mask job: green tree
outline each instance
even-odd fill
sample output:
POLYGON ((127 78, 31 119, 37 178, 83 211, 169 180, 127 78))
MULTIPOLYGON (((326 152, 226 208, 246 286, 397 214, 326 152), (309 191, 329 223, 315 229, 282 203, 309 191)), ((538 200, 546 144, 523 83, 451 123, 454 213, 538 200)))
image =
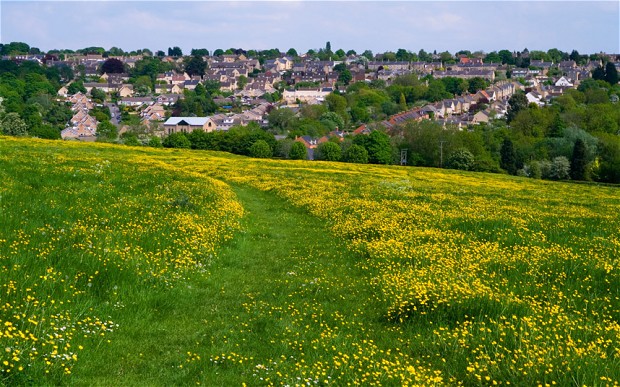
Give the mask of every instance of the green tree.
POLYGON ((165 138, 162 143, 163 147, 170 148, 183 148, 188 149, 191 147, 191 143, 184 133, 177 132, 179 133, 172 133, 165 138))
POLYGON ((200 56, 202 57, 207 56, 209 55, 209 51, 207 49, 203 48, 201 49, 192 49, 190 53, 191 56, 200 56))
POLYGON ((99 123, 97 127, 97 135, 98 139, 109 140, 113 140, 117 138, 118 134, 118 128, 109 121, 106 120, 99 123))
POLYGON ((460 148, 451 153, 446 162, 446 167, 450 169, 464 170, 468 171, 474 169, 475 163, 475 158, 473 154, 469 150, 465 148, 460 148))
POLYGON ((84 86, 82 81, 78 80, 73 82, 67 87, 67 91, 69 95, 73 95, 79 92, 84 93, 88 92, 84 86))
POLYGON ((186 62, 185 67, 185 71, 188 75, 192 76, 197 75, 202 77, 205 73, 205 70, 207 65, 202 56, 194 55, 186 62))
POLYGON ((270 145, 264 140, 260 139, 260 140, 255 141, 249 149, 250 157, 259 158, 269 158, 273 156, 273 151, 270 145))
POLYGON ((401 92, 399 99, 399 107, 401 111, 403 111, 407 110, 407 105, 404 93, 401 92))
POLYGON ((338 82, 340 82, 345 85, 349 85, 352 79, 352 75, 350 71, 351 70, 345 69, 344 70, 340 72, 338 78, 338 82))
POLYGON ((156 136, 151 136, 147 144, 150 147, 159 148, 163 147, 160 137, 156 136))
POLYGON ((585 142, 581 139, 577 139, 574 145, 571 159, 570 164, 571 178, 574 180, 585 180, 586 176, 587 159, 585 142))
POLYGON ((10 112, 4 116, 0 122, 0 128, 2 133, 6 135, 17 136, 24 136, 28 134, 28 127, 26 123, 20 118, 19 114, 14 112, 10 112))
POLYGON ((294 58, 299 56, 297 52, 294 48, 291 48, 287 51, 286 55, 294 58))
POLYGON ((509 123, 514 120, 518 113, 523 110, 527 108, 528 104, 527 99, 525 95, 522 91, 518 91, 510 97, 508 103, 509 105, 507 113, 507 122, 509 123))
POLYGON ((599 66, 593 70, 592 73, 592 78, 595 80, 605 80, 606 73, 604 68, 600 66, 599 66))
POLYGON ((288 108, 281 108, 277 109, 273 109, 268 115, 269 127, 278 133, 284 133, 293 128, 296 120, 295 112, 288 108))
POLYGON ((509 138, 505 138, 502 144, 500 152, 500 167, 505 170, 512 175, 516 174, 517 170, 517 158, 513 142, 509 138))
POLYGON ((325 125, 331 130, 337 130, 335 129, 344 130, 344 121, 342 117, 338 114, 333 112, 326 112, 321 115, 320 120, 325 125))
POLYGON ((100 103, 104 102, 106 98, 106 94, 103 90, 93 87, 90 92, 90 94, 93 100, 100 103))
POLYGON ((180 48, 177 46, 176 46, 172 48, 169 47, 168 50, 168 56, 170 56, 179 57, 183 55, 181 48, 180 48))
POLYGON ((30 135, 34 137, 46 139, 60 139, 61 137, 60 130, 50 125, 40 125, 30 129, 30 135))
POLYGON ((116 73, 123 73, 125 72, 125 68, 124 64, 121 60, 114 58, 109 58, 101 65, 100 72, 101 74, 105 73, 109 74, 116 73))
POLYGON ((486 88, 488 84, 486 80, 480 77, 476 77, 469 79, 468 86, 468 91, 474 95, 477 91, 482 90, 486 88))
POLYGON ((367 164, 369 159, 368 152, 362 145, 352 144, 344 153, 344 161, 351 163, 367 164))
POLYGON ((315 160, 334 161, 340 161, 342 154, 342 150, 340 146, 334 142, 328 141, 318 145, 315 151, 315 160))
POLYGON ((564 180, 570 178, 570 162, 566 157, 562 156, 558 156, 553 159, 550 168, 548 178, 555 180, 564 180))
POLYGON ((368 151, 369 161, 372 164, 392 164, 392 145, 390 141, 390 137, 385 133, 374 129, 369 135, 359 135, 354 137, 354 143, 362 146, 368 151))
POLYGON ((297 141, 291 146, 291 148, 289 154, 289 158, 295 160, 302 160, 307 159, 307 152, 306 148, 301 142, 297 141))
POLYGON ((513 65, 514 63, 514 59, 512 54, 513 53, 508 50, 504 49, 498 52, 499 57, 500 56, 502 64, 508 64, 513 65))
POLYGON ((248 82, 247 76, 242 75, 238 77, 237 85, 238 89, 242 90, 247 84, 248 82))
POLYGON ((603 79, 612 85, 612 86, 618 84, 619 79, 617 70, 614 64, 610 61, 611 62, 607 62, 605 69, 605 79, 603 79))

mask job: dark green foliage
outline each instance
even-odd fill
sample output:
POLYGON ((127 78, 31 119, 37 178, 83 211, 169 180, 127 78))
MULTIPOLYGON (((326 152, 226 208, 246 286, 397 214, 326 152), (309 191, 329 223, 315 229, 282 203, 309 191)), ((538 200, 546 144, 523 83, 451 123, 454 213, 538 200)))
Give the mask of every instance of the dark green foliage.
POLYGON ((574 180, 585 180, 586 176, 586 168, 587 164, 586 147, 584 141, 580 139, 577 139, 574 145, 570 164, 571 170, 571 178, 574 180))
POLYGON ((508 100, 509 105, 507 113, 507 120, 509 123, 516 118, 517 114, 521 111, 527 108, 528 104, 527 98, 523 92, 519 91, 510 97, 509 102, 508 100))
POLYGON ((265 140, 259 139, 253 143, 249 149, 249 156, 256 158, 269 158, 273 156, 273 152, 271 147, 265 140))
POLYGON ((61 139, 60 130, 50 125, 39 125, 41 126, 32 127, 30 130, 30 135, 34 137, 45 139, 61 139))
POLYGON ((605 81, 612 85, 616 85, 618 83, 619 79, 617 70, 613 62, 607 62, 605 69, 605 81))
POLYGON ((72 95, 77 93, 79 92, 84 93, 88 92, 84 86, 82 81, 78 80, 77 80, 73 82, 67 87, 68 93, 68 94, 72 95))
POLYGON ((289 154, 289 158, 295 160, 302 160, 307 159, 307 151, 305 146, 301 143, 301 142, 295 141, 291 147, 289 154))
POLYGON ((168 56, 172 56, 179 57, 183 55, 181 48, 177 47, 179 46, 175 46, 172 48, 168 47, 168 56))
POLYGON ((611 183, 620 183, 620 139, 617 135, 611 134, 602 134, 598 136, 600 141, 600 148, 599 152, 600 158, 600 165, 598 173, 600 180, 611 183))
POLYGON ((344 153, 343 157, 344 161, 351 163, 367 164, 369 160, 368 152, 362 145, 353 144, 348 147, 344 153))
POLYGON ((207 94, 200 95, 194 90, 184 90, 184 98, 178 100, 173 107, 173 116, 191 116, 204 117, 213 113, 218 109, 217 105, 214 103, 212 98, 207 94))
POLYGON ((207 65, 202 56, 194 55, 188 60, 185 66, 185 72, 191 76, 198 75, 202 77, 205 73, 205 68, 206 70, 207 65))
POLYGON ((339 161, 342 157, 342 148, 337 144, 333 142, 329 141, 318 145, 315 151, 315 160, 334 161, 339 161))
POLYGON ((124 64, 121 60, 114 58, 109 58, 101 65, 100 72, 101 74, 105 73, 109 74, 114 73, 124 73, 125 71, 124 64))
POLYGON ((505 170, 512 175, 516 174, 517 170, 517 157, 515 151, 513 142, 509 138, 505 138, 500 151, 501 156, 500 163, 501 168, 505 170))
POLYGON ((191 147, 191 143, 190 142, 184 133, 173 133, 169 135, 164 139, 162 143, 163 147, 170 148, 185 148, 187 149, 191 147))
POLYGON ((97 127, 97 136, 99 139, 110 140, 116 139, 118 135, 118 128, 109 121, 106 120, 99 123, 97 127))
POLYGON ((154 136, 152 136, 149 140, 147 144, 148 146, 156 148, 160 148, 163 147, 160 137, 154 136))
POLYGON ((351 71, 345 68, 344 70, 340 72, 338 78, 338 82, 339 82, 345 85, 349 85, 349 84, 352 79, 352 76, 351 71))
POLYGON ((476 77, 468 80, 468 91, 474 95, 477 91, 485 89, 488 85, 488 82, 484 79, 480 77, 476 77))
POLYGON ((28 54, 30 51, 30 47, 28 44, 21 42, 10 42, 12 43, 2 45, 0 51, 0 55, 9 55, 28 54))
POLYGON ((106 98, 106 94, 103 90, 95 88, 92 88, 90 92, 90 94, 93 100, 97 102, 102 103, 106 98))
POLYGON ((595 80, 605 80, 605 69, 599 66, 592 71, 592 78, 595 80))
POLYGON ((190 53, 191 56, 207 56, 209 55, 209 51, 208 50, 203 48, 204 49, 192 49, 190 53))
POLYGON ((468 90, 468 84, 467 80, 459 78, 451 77, 445 77, 440 79, 443 84, 444 84, 446 92, 456 95, 460 95, 464 93, 464 92, 468 90))
POLYGON ((385 133, 380 131, 374 130, 368 135, 359 135, 354 137, 353 143, 362 146, 367 150, 369 163, 374 164, 392 164, 392 155, 393 151, 389 136, 385 133))

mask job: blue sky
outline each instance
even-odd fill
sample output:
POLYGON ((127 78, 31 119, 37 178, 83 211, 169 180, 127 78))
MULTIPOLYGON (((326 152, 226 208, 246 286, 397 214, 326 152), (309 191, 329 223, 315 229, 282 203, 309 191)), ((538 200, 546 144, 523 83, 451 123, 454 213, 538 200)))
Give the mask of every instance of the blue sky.
POLYGON ((554 47, 568 52, 575 48, 581 53, 607 52, 620 53, 620 2, 614 1, 331 1, 192 1, 185 2, 159 1, 2 1, 0 5, 0 42, 22 41, 44 50, 59 48, 79 49, 90 46, 119 47, 127 51, 143 48, 167 51, 167 47, 180 46, 186 54, 193 48, 233 48, 256 49, 278 48, 284 52, 293 46, 300 52, 323 47, 329 40, 333 49, 381 52, 403 48, 416 52, 420 49, 455 52, 462 49, 489 51, 504 49, 515 50, 547 50, 554 47))

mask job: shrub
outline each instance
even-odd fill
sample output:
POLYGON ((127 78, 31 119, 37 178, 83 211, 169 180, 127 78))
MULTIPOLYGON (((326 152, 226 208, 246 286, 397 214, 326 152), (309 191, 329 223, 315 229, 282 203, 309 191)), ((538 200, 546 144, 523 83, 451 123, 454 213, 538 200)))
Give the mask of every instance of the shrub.
POLYGON ((446 167, 450 169, 464 170, 468 171, 473 169, 475 165, 475 159, 472 153, 468 150, 464 148, 460 148, 453 152, 449 157, 446 163, 446 167))
POLYGON ((305 146, 300 142, 295 142, 292 146, 290 151, 289 153, 289 157, 290 159, 299 160, 307 159, 307 151, 305 146))
POLYGON ((190 149, 191 144, 188 138, 182 133, 172 133, 163 140, 162 145, 167 148, 183 148, 190 149))
POLYGON ((163 146, 162 143, 161 139, 157 136, 154 136, 150 138, 148 142, 148 146, 156 148, 160 148, 163 146))
POLYGON ((259 158, 268 158, 272 157, 273 153, 272 149, 266 141, 261 139, 256 141, 251 145, 249 149, 249 153, 250 157, 259 158))
POLYGON ((315 154, 315 159, 319 160, 332 161, 339 161, 342 157, 342 151, 341 147, 337 144, 333 142, 325 142, 318 145, 315 154))
POLYGON ((367 150, 361 145, 353 144, 346 151, 344 155, 344 161, 351 163, 367 164, 369 158, 367 150))

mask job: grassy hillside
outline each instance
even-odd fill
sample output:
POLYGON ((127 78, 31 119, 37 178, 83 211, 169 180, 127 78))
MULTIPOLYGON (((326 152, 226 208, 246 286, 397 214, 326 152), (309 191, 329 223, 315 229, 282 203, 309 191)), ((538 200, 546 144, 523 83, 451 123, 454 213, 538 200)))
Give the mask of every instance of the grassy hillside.
POLYGON ((618 261, 620 254, 620 196, 618 188, 535 181, 512 177, 439 170, 330 163, 256 160, 208 152, 161 150, 0 138, 0 295, 0 354, 0 381, 6 384, 170 385, 199 383, 211 385, 314 384, 409 385, 420 384, 613 385, 620 382, 620 289, 618 261))

